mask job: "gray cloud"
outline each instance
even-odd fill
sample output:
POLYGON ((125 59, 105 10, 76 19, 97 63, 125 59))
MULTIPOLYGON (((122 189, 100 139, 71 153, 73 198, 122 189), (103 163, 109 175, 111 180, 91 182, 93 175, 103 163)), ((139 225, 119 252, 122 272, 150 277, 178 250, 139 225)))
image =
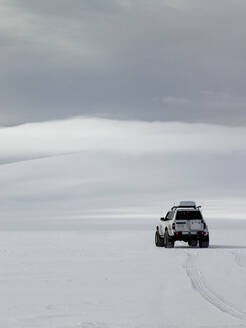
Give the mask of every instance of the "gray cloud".
POLYGON ((33 0, 10 0, 1 3, 2 18, 0 23, 1 31, 0 39, 1 53, 0 73, 1 99, 0 123, 4 125, 41 120, 58 119, 75 115, 86 115, 124 119, 203 122, 236 125, 245 125, 245 99, 244 95, 246 46, 244 42, 245 18, 246 3, 242 0, 205 2, 201 1, 158 1, 152 2, 145 0, 111 1, 93 0, 75 1, 60 0, 38 2, 33 0))

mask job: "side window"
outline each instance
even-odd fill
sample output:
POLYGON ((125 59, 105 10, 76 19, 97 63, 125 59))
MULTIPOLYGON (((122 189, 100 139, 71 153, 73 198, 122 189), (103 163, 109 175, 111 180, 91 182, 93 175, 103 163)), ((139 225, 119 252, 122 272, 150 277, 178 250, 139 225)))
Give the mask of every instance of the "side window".
POLYGON ((168 217, 171 212, 167 212, 166 217, 165 215, 165 220, 168 220, 168 217))
POLYGON ((174 213, 173 212, 169 212, 167 216, 168 221, 169 220, 172 220, 173 219, 174 213))

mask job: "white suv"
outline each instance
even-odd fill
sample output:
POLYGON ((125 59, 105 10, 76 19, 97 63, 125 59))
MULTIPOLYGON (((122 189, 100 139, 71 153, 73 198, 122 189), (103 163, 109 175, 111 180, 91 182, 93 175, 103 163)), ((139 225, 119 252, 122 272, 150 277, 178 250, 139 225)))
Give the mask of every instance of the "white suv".
POLYGON ((155 239, 155 243, 157 247, 162 247, 173 248, 176 240, 188 242, 189 246, 195 247, 198 243, 200 248, 207 248, 209 245, 209 235, 208 228, 205 222, 200 210, 200 206, 197 207, 195 202, 187 201, 182 201, 178 206, 174 206, 167 214, 165 218, 164 217, 160 218, 160 223, 156 228, 155 239))

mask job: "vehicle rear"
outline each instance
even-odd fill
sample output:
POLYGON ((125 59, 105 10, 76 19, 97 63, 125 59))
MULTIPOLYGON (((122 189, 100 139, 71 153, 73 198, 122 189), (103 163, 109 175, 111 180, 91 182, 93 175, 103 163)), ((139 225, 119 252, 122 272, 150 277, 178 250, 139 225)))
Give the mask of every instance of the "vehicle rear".
POLYGON ((209 247, 209 237, 207 227, 205 222, 199 209, 195 208, 196 209, 190 209, 186 208, 184 209, 177 209, 175 214, 173 226, 173 230, 174 240, 178 240, 188 242, 189 246, 197 246, 198 241, 200 247, 209 247))

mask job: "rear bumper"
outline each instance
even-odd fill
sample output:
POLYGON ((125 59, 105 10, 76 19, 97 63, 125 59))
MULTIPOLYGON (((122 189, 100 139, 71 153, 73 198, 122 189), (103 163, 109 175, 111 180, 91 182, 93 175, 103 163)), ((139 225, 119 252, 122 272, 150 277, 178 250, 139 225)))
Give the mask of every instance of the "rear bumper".
POLYGON ((190 233, 184 232, 174 232, 174 236, 172 236, 173 240, 189 241, 190 240, 208 240, 209 236, 206 232, 200 231, 196 232, 188 232, 190 233))

